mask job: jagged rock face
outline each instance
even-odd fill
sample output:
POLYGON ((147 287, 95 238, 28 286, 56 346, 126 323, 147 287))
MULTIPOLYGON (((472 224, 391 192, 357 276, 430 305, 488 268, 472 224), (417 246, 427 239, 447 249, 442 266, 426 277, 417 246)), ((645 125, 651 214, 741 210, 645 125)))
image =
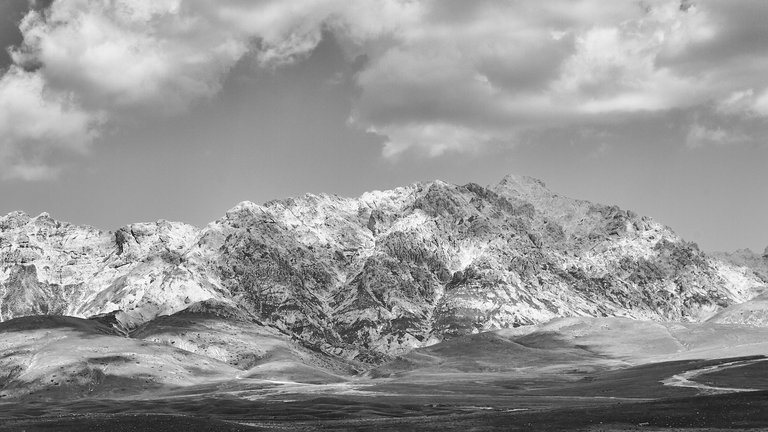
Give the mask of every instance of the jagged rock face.
POLYGON ((169 222, 130 225, 112 234, 56 222, 44 214, 34 219, 18 213, 0 219, 0 319, 35 313, 64 313, 83 317, 122 309, 130 321, 139 324, 159 315, 177 312, 194 302, 211 299, 241 308, 265 323, 313 348, 352 359, 372 362, 450 337, 486 330, 540 322, 563 316, 621 316, 657 320, 703 320, 726 306, 753 298, 763 283, 753 274, 711 258, 657 222, 621 209, 558 196, 536 179, 510 176, 490 189, 473 184, 458 186, 438 181, 367 193, 358 198, 315 195, 270 202, 262 206, 243 202, 203 229, 169 222))

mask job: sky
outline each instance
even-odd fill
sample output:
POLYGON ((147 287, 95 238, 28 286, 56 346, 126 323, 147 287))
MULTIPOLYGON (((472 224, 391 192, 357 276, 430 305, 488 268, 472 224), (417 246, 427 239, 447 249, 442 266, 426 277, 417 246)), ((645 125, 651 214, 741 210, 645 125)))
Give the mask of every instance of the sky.
POLYGON ((768 244, 768 30, 768 2, 761 0, 549 0, 545 3, 522 0, 111 0, 2 0, 0 8, 0 110, 0 214, 21 210, 34 215, 46 211, 57 219, 113 230, 129 223, 167 219, 204 226, 244 199, 258 203, 311 192, 348 196, 430 180, 491 185, 510 173, 539 177, 557 194, 619 206, 656 219, 705 250, 765 249, 768 244))

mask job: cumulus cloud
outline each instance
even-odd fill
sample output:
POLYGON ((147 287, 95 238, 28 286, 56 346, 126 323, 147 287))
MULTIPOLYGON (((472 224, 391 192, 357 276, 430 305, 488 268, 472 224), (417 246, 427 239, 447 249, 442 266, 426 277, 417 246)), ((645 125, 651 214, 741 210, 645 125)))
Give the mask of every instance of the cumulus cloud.
POLYGON ((359 40, 375 37, 385 31, 386 13, 399 20, 405 12, 413 12, 413 8, 404 4, 402 10, 385 7, 389 2, 362 1, 353 5, 339 0, 283 1, 205 0, 69 0, 55 2, 45 11, 30 11, 19 25, 25 39, 23 44, 12 52, 15 62, 21 65, 40 66, 40 73, 50 86, 75 91, 85 107, 116 109, 157 109, 172 113, 183 110, 196 100, 212 96, 220 90, 222 79, 235 63, 252 50, 263 67, 289 63, 309 53, 321 40, 323 26, 334 24, 352 38, 359 40), (376 13, 381 20, 373 21, 376 13), (353 28, 345 23, 356 23, 353 28))
MULTIPOLYGON (((352 119, 388 137, 384 153, 391 155, 412 149, 433 155, 448 151, 474 151, 481 143, 498 141, 514 143, 522 131, 582 124, 595 125, 628 121, 640 114, 718 106, 717 112, 733 123, 743 117, 768 116, 768 80, 764 73, 768 64, 768 50, 764 42, 768 36, 763 18, 768 12, 768 3, 761 1, 730 2, 723 0, 682 1, 662 0, 605 2, 584 0, 572 2, 557 1, 533 4, 522 2, 434 2, 418 27, 403 32, 400 43, 371 59, 369 67, 360 74, 359 83, 363 92, 352 119), (449 125, 443 141, 433 134, 424 140, 421 131, 430 125, 449 125)), ((722 128, 709 128, 693 123, 686 144, 693 147, 700 143, 726 144, 747 140, 751 137, 722 128)))
POLYGON ((247 50, 248 38, 239 37, 219 23, 213 24, 195 13, 186 13, 181 1, 165 0, 137 2, 122 0, 107 2, 84 0, 55 1, 49 8, 29 11, 19 25, 23 38, 22 44, 10 50, 15 65, 2 77, 3 90, 7 95, 0 104, 0 120, 0 133, 3 137, 3 150, 0 156, 4 177, 31 179, 49 178, 55 176, 62 153, 84 153, 100 132, 100 126, 108 122, 119 122, 123 116, 142 116, 180 112, 196 99, 212 96, 219 90, 221 77, 247 50))
MULTIPOLYGON (((432 157, 449 152, 475 151, 490 143, 514 143, 524 132, 544 128, 626 121, 639 113, 714 106, 718 114, 735 119, 768 115, 766 28, 760 18, 768 14, 768 4, 762 0, 682 0, 552 0, 545 2, 509 2, 494 0, 311 0, 297 1, 275 0, 61 0, 42 10, 29 11, 19 25, 25 41, 11 50, 15 64, 2 78, 4 91, 22 91, 37 104, 35 110, 7 102, 0 105, 0 118, 22 117, 45 125, 35 138, 7 122, 1 124, 3 166, 28 168, 4 171, 4 176, 41 177, 52 153, 68 151, 85 152, 104 124, 119 124, 123 118, 178 114, 194 103, 217 94, 227 73, 244 56, 253 56, 260 67, 277 68, 301 59, 316 47, 325 31, 332 31, 351 57, 364 53, 368 61, 355 78, 359 91, 348 123, 386 138, 382 153, 389 158, 412 150, 432 157), (65 128, 55 113, 72 117, 65 128)), ((692 136, 717 141, 718 134, 695 129, 692 136)))
POLYGON ((150 2, 69 0, 56 2, 46 11, 28 13, 20 24, 24 39, 23 45, 12 52, 15 62, 22 65, 40 65, 39 73, 51 87, 75 91, 84 107, 119 109, 153 108, 172 112, 185 108, 192 100, 213 95, 219 90, 221 75, 247 51, 247 40, 221 24, 212 22, 199 14, 186 12, 180 0, 158 0, 150 2))
MULTIPOLYGON (((704 47, 717 41, 723 25, 703 1, 701 5, 676 1, 608 2, 583 0, 574 2, 557 1, 532 4, 517 2, 433 2, 425 20, 401 33, 399 43, 374 56, 357 81, 363 91, 352 117, 353 121, 387 137, 384 152, 389 156, 412 149, 431 155, 452 151, 473 150, 487 142, 515 142, 520 132, 540 128, 623 121, 638 113, 693 107, 713 102, 739 84, 722 80, 715 71, 729 66, 717 64, 717 58, 697 70, 671 64, 679 57, 688 55, 690 47, 704 47), (446 131, 444 141, 433 133, 425 140, 423 130, 434 130, 436 124, 446 131)), ((763 76, 760 67, 745 67, 750 76, 763 76)))
POLYGON ((302 1, 262 0, 221 0, 214 2, 206 0, 59 0, 46 8, 29 10, 19 25, 23 38, 22 44, 10 50, 15 65, 2 76, 4 91, 24 95, 19 102, 0 103, 0 119, 21 117, 29 124, 37 124, 40 130, 33 133, 28 128, 7 122, 0 124, 3 146, 0 156, 4 177, 36 178, 51 177, 56 171, 48 165, 52 154, 65 149, 83 152, 99 133, 99 126, 108 123, 118 124, 125 119, 178 114, 197 101, 216 95, 227 72, 245 55, 252 52, 262 67, 273 67, 288 64, 308 54, 320 41, 324 27, 333 26, 355 45, 390 34, 402 23, 419 18, 420 5, 414 2, 317 0, 302 1), (31 109, 29 101, 36 101, 36 109, 31 109))
POLYGON ((101 120, 98 114, 84 111, 75 104, 70 95, 45 89, 43 78, 38 74, 25 72, 13 65, 0 79, 0 171, 3 178, 18 178, 26 180, 36 180, 50 178, 55 175, 57 167, 47 164, 48 156, 61 152, 85 152, 97 133, 96 127, 101 120))

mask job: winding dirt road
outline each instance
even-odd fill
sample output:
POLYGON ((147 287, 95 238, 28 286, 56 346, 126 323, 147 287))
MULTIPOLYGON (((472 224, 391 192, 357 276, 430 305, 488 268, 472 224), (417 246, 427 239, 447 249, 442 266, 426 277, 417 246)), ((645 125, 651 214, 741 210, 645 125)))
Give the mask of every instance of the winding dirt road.
POLYGON ((717 387, 707 385, 693 380, 700 376, 728 369, 741 367, 761 362, 768 361, 765 357, 760 359, 739 360, 712 366, 686 371, 661 381, 661 383, 668 386, 694 388, 705 394, 716 394, 742 392, 756 391, 761 389, 745 388, 717 387))

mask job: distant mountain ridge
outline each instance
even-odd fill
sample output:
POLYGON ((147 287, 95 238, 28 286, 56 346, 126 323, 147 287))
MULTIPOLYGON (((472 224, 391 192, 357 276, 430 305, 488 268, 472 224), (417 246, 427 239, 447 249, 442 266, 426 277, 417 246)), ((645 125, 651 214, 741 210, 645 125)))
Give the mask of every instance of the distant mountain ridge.
POLYGON ((701 321, 734 304, 745 302, 759 294, 766 284, 752 271, 708 256, 660 223, 621 208, 567 198, 549 191, 541 180, 509 175, 496 185, 484 187, 472 183, 462 186, 433 181, 347 198, 322 194, 273 201, 260 205, 242 202, 204 228, 168 221, 131 224, 112 233, 56 221, 45 213, 33 218, 18 211, 0 218, 0 321, 27 315, 48 314, 87 317, 117 311, 127 327, 137 327, 160 316, 180 312, 201 301, 238 310, 310 348, 349 360, 375 362, 445 339, 480 331, 543 322, 561 316, 619 316, 660 321, 701 321))
POLYGON ((768 247, 761 253, 756 253, 749 249, 742 249, 731 252, 716 252, 712 253, 712 256, 739 267, 746 267, 755 273, 755 275, 768 284, 768 247))

